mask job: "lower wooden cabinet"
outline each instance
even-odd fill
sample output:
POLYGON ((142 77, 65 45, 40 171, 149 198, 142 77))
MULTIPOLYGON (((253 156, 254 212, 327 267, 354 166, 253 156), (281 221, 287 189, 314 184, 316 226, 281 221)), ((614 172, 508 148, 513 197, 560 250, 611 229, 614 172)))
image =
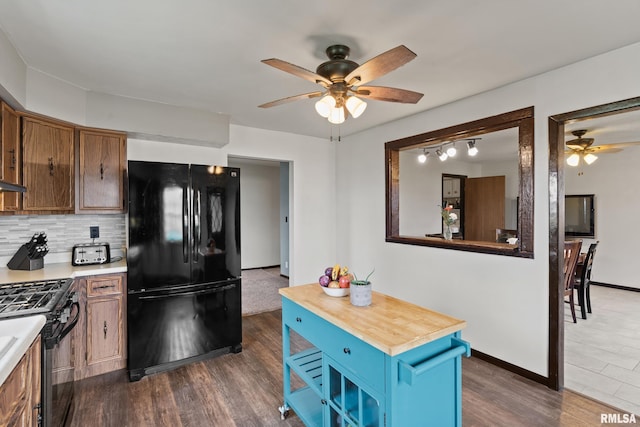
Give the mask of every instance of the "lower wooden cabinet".
POLYGON ((35 340, 4 383, 0 395, 0 425, 5 426, 28 427, 39 425, 38 421, 40 412, 41 392, 41 339, 39 335, 35 340))
POLYGON ((81 307, 84 307, 76 331, 76 362, 75 379, 81 379, 125 368, 126 364, 126 333, 124 317, 125 313, 126 277, 123 273, 110 275, 90 276, 77 279, 81 307))

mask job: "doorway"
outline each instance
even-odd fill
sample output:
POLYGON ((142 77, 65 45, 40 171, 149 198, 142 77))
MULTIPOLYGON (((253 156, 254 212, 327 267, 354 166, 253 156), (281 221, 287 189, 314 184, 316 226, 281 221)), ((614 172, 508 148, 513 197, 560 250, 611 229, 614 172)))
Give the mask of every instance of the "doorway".
POLYGON ((242 269, 243 286, 242 301, 242 311, 244 315, 279 309, 281 305, 278 289, 289 285, 290 256, 290 229, 291 217, 289 207, 291 202, 290 186, 291 164, 285 161, 229 156, 227 165, 240 168, 241 221, 242 269))
POLYGON ((565 188, 565 155, 564 151, 565 129, 566 124, 616 114, 634 111, 640 109, 640 96, 626 100, 597 106, 549 117, 549 269, 549 374, 548 379, 550 387, 560 391, 564 386, 564 365, 565 361, 564 348, 565 331, 564 318, 564 294, 561 284, 563 283, 562 252, 564 241, 564 222, 565 208, 564 204, 565 188))

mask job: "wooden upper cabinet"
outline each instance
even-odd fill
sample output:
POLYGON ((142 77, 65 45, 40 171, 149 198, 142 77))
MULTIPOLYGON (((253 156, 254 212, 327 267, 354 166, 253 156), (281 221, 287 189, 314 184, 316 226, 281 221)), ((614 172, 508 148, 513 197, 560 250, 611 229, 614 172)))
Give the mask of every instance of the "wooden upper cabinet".
POLYGON ((123 212, 125 207, 124 198, 124 179, 126 164, 126 134, 102 130, 88 129, 80 129, 79 133, 78 154, 79 165, 78 194, 76 209, 77 213, 118 212, 123 212))
MULTIPOLYGON (((19 129, 19 117, 17 113, 6 104, 3 101, 0 106, 0 176, 4 181, 16 184, 21 184, 20 138, 19 129)), ((16 192, 5 192, 0 194, 0 211, 15 211, 20 209, 21 195, 16 192)))
POLYGON ((23 211, 61 211, 74 212, 74 131, 72 126, 25 115, 23 119, 23 137, 22 141, 23 157, 23 184, 28 189, 23 195, 23 211))

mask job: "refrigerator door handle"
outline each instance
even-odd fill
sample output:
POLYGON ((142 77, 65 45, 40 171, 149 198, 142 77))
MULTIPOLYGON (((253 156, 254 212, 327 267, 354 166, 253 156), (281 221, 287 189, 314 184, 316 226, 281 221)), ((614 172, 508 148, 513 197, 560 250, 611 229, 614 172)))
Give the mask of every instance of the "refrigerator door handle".
POLYGON ((202 289, 184 292, 174 293, 167 293, 152 295, 144 296, 140 296, 138 300, 156 300, 177 297, 199 295, 212 294, 230 290, 235 289, 237 285, 235 284, 228 284, 228 285, 213 287, 202 289))
POLYGON ((188 251, 189 245, 188 238, 189 240, 189 215, 188 208, 189 210, 188 195, 188 188, 183 188, 182 220, 183 236, 182 242, 183 244, 183 263, 189 263, 189 255, 188 251))
POLYGON ((201 198, 201 191, 198 189, 196 192, 194 199, 194 238, 193 257, 195 262, 198 262, 200 243, 201 245, 201 204, 200 206, 201 198))

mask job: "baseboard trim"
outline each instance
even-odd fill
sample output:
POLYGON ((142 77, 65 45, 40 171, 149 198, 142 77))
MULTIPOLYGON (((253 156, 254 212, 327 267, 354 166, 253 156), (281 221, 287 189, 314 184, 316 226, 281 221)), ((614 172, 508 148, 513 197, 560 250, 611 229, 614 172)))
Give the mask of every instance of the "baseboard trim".
POLYGON ((600 286, 605 287, 635 292, 640 292, 640 289, 638 288, 629 287, 625 286, 606 283, 593 281, 590 281, 590 285, 600 286))
POLYGON ((263 269, 278 268, 280 267, 279 263, 278 265, 265 266, 259 267, 246 268, 242 269, 242 271, 249 270, 258 270, 263 269))
POLYGON ((549 387, 549 379, 546 377, 518 366, 512 364, 474 349, 472 349, 471 354, 472 356, 516 374, 541 384, 549 387))

